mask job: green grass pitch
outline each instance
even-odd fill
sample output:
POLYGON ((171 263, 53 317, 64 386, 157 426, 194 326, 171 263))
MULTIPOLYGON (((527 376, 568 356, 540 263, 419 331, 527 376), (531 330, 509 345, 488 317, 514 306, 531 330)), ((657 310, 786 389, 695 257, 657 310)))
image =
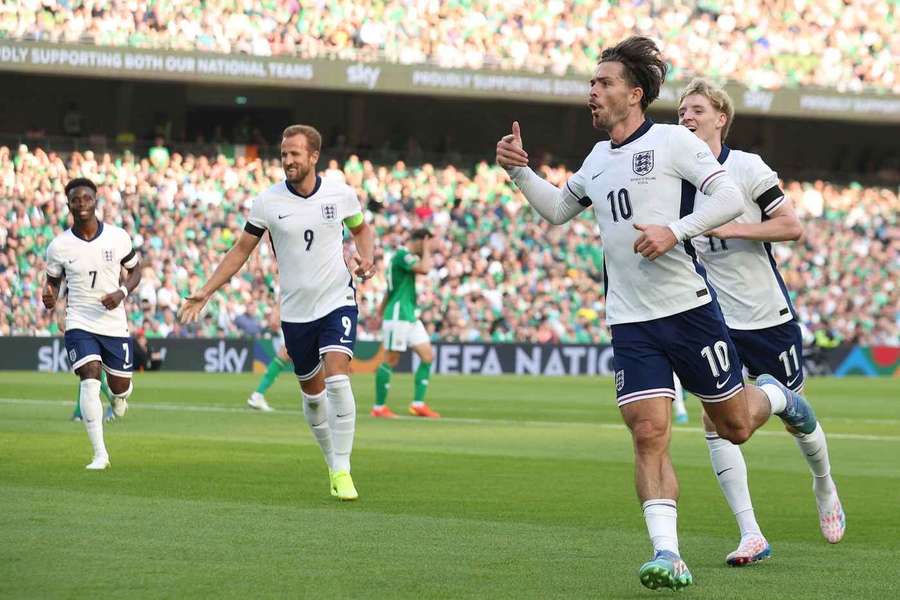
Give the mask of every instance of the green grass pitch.
MULTIPOLYGON (((324 463, 300 412, 295 379, 285 374, 267 396, 278 412, 260 415, 243 407, 258 378, 250 375, 138 374, 127 418, 105 429, 113 467, 105 472, 85 472, 91 449, 82 425, 68 421, 78 382, 72 374, 0 373, 0 598, 549 598, 642 598, 671 593, 643 589, 636 570, 650 556, 650 544, 633 489, 631 444, 614 404, 611 380, 598 378, 433 377, 429 401, 448 418, 430 422, 412 419, 381 421, 367 416, 374 392, 371 375, 352 378, 359 409, 353 474, 362 498, 356 503, 339 503, 330 496, 324 463)), ((847 378, 810 380, 807 391, 829 436, 833 471, 849 519, 844 542, 830 547, 819 534, 808 469, 791 438, 773 422, 744 446, 757 516, 773 547, 773 559, 745 569, 727 568, 723 558, 738 543, 737 528, 712 475, 698 419, 699 402, 689 400, 692 424, 674 429, 672 452, 681 484, 679 545, 697 583, 682 594, 695 598, 900 598, 900 380, 847 378)), ((409 375, 393 380, 391 406, 403 410, 413 388, 409 375)))

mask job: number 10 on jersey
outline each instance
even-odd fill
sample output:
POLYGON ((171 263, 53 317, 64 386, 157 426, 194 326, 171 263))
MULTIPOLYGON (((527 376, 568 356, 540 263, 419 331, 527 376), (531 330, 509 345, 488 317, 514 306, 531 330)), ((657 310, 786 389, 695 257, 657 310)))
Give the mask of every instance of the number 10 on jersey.
POLYGON ((620 216, 622 220, 627 220, 631 219, 633 212, 629 196, 627 189, 622 188, 617 191, 610 191, 607 196, 609 203, 614 223, 619 221, 620 216))

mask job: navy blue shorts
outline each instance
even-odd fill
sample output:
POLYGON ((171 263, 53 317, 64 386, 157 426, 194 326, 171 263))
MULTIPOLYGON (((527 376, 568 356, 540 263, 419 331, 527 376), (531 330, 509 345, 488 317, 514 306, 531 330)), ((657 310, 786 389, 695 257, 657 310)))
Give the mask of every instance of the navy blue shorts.
POLYGON ((287 352, 293 361, 295 373, 300 381, 306 381, 313 378, 321 368, 321 356, 328 352, 343 352, 352 358, 356 335, 358 311, 357 306, 343 306, 317 320, 305 323, 281 322, 287 352))
POLYGON ((717 303, 713 302, 682 313, 645 322, 611 325, 617 401, 619 406, 640 400, 658 397, 675 398, 672 372, 676 372, 682 383, 683 387, 705 402, 719 402, 735 396, 743 389, 742 365, 717 303))
POLYGON ((730 334, 736 346, 741 359, 748 369, 748 375, 753 379, 763 374, 772 375, 788 388, 799 392, 804 386, 802 333, 798 324, 793 320, 783 324, 759 330, 730 330, 730 334))
POLYGON ((80 329, 66 330, 64 338, 69 362, 73 371, 88 363, 95 361, 100 361, 107 372, 115 376, 131 378, 133 369, 133 346, 131 337, 116 337, 97 334, 80 329))

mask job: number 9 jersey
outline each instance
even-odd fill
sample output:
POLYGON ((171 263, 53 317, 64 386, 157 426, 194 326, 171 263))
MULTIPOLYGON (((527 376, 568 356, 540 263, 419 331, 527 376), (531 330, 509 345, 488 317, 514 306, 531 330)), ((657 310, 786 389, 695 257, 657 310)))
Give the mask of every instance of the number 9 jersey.
POLYGON ((597 143, 581 168, 566 184, 566 189, 583 207, 592 206, 599 225, 605 255, 604 264, 607 305, 607 320, 610 325, 648 321, 684 312, 709 303, 713 298, 690 242, 679 243, 668 253, 652 261, 634 252, 633 247, 641 233, 634 224, 652 224, 665 226, 693 212, 696 190, 706 190, 711 183, 726 175, 725 169, 716 161, 706 144, 686 128, 678 125, 656 124, 647 118, 643 125, 620 145, 605 141, 597 143))
POLYGON ((345 184, 317 176, 315 187, 309 196, 303 196, 285 181, 274 185, 253 200, 245 231, 257 237, 269 232, 279 268, 280 300, 281 321, 295 323, 307 323, 318 319, 343 306, 357 306, 352 278, 343 256, 343 232, 345 220, 352 228, 362 222, 361 206, 354 190, 345 184))

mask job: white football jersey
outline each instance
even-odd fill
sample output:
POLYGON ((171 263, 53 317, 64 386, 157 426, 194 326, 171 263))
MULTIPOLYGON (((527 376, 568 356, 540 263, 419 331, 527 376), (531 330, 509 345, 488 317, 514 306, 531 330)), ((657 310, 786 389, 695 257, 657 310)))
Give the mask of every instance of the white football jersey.
POLYGON ((620 145, 605 141, 597 143, 581 168, 566 184, 569 191, 584 206, 592 206, 599 225, 603 245, 607 306, 607 320, 610 325, 647 321, 687 311, 710 302, 711 293, 684 243, 678 244, 666 254, 652 262, 632 250, 641 232, 634 228, 634 224, 652 224, 665 226, 692 212, 696 189, 704 189, 720 177, 727 177, 726 171, 713 157, 708 147, 686 128, 677 125, 657 124, 648 119, 639 129, 620 145))
POLYGON ((316 320, 343 306, 356 306, 356 300, 351 273, 343 258, 343 220, 361 212, 361 207, 353 188, 341 182, 317 177, 314 191, 307 197, 300 195, 283 181, 272 186, 254 199, 245 231, 259 237, 268 229, 278 265, 281 298, 280 309, 282 321, 302 323, 316 320))
POLYGON ((132 268, 138 264, 139 259, 128 232, 114 225, 101 223, 94 239, 88 240, 79 237, 71 228, 53 239, 47 250, 47 275, 54 277, 64 277, 67 287, 66 330, 80 329, 96 334, 117 337, 129 336, 124 301, 112 310, 107 310, 100 301, 103 296, 117 290, 120 285, 121 267, 132 268))
MULTIPOLYGON (((707 271, 708 279, 715 290, 727 324, 731 329, 744 330, 763 329, 784 323, 794 318, 794 310, 773 256, 770 243, 739 239, 722 240, 709 237, 695 237, 692 243, 707 271)), ((734 220, 740 223, 760 223, 782 205, 785 199, 779 185, 777 174, 765 164, 758 155, 730 149, 724 145, 718 159, 738 185, 744 199, 744 213, 734 220)), ((698 207, 710 199, 698 191, 697 198, 698 207)))

